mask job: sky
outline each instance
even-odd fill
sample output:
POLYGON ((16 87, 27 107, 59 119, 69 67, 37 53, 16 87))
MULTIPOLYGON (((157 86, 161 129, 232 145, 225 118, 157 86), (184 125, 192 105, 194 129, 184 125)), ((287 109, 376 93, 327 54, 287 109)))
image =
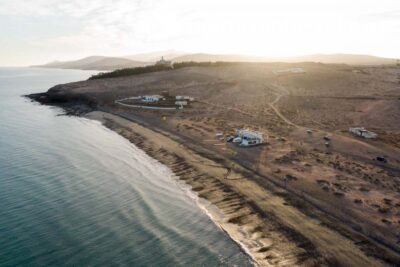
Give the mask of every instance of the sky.
POLYGON ((121 56, 139 53, 168 50, 225 54, 238 54, 273 57, 305 55, 319 53, 342 53, 365 54, 387 57, 400 58, 400 0, 241 0, 48 0, 0 0, 0 66, 20 66, 45 63, 56 60, 71 60, 93 55, 121 56))

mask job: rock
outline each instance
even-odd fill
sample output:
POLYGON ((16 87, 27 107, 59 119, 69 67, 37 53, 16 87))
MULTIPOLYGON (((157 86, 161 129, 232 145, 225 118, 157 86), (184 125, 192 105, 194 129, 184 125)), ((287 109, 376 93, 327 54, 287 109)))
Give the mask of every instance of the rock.
POLYGON ((360 187, 359 190, 363 192, 369 192, 370 190, 368 188, 364 187, 360 187))
POLYGON ((334 194, 335 196, 342 197, 346 194, 345 193, 340 191, 335 191, 334 194))
POLYGON ((386 203, 384 204, 389 204, 387 205, 392 204, 392 199, 385 198, 382 200, 386 203))
POLYGON ((378 211, 381 213, 388 213, 390 209, 391 208, 385 207, 379 207, 378 211))
POLYGON ((295 176, 288 174, 285 176, 286 179, 290 181, 293 180, 297 180, 299 179, 295 176))

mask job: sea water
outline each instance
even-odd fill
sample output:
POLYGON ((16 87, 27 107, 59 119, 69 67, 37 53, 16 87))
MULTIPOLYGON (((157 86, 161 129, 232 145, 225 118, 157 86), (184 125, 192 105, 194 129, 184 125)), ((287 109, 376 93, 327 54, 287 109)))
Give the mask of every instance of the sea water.
POLYGON ((85 79, 95 72, 85 71, 24 68, 0 68, 0 266, 251 266, 249 259, 229 237, 215 225, 179 185, 170 170, 148 156, 121 136, 107 129, 98 122, 76 117, 58 116, 63 112, 58 108, 39 105, 21 96, 25 94, 45 91, 57 84, 85 79))

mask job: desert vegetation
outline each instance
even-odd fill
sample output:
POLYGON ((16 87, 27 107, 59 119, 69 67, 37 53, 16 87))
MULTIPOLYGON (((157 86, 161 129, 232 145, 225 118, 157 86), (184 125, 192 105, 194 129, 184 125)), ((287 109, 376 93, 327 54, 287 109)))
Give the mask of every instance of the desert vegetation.
MULTIPOLYGON (((330 242, 325 243, 320 240, 337 238, 336 234, 351 241, 357 248, 349 248, 354 258, 358 250, 389 264, 399 264, 400 246, 400 170, 400 153, 397 142, 400 131, 400 92, 398 88, 399 66, 364 66, 328 65, 317 63, 305 63, 287 64, 207 62, 201 63, 187 62, 174 64, 174 69, 155 66, 121 70, 96 76, 87 81, 61 85, 38 97, 43 103, 69 96, 91 99, 91 107, 141 124, 172 139, 187 149, 211 161, 207 166, 220 166, 223 170, 212 176, 203 168, 201 179, 186 178, 186 173, 180 173, 179 156, 174 155, 171 167, 184 177, 203 198, 220 201, 221 210, 225 207, 223 198, 232 201, 251 203, 242 209, 236 205, 226 204, 226 212, 243 209, 243 214, 230 218, 231 223, 242 225, 257 221, 256 229, 273 229, 278 232, 279 224, 288 234, 285 238, 295 237, 299 244, 307 244, 308 248, 315 246, 319 254, 320 263, 339 259, 331 253, 337 248, 330 242), (136 109, 116 105, 115 100, 136 95, 159 94, 166 90, 175 95, 189 95, 197 100, 190 107, 177 111, 161 111, 136 109), (250 148, 242 148, 226 142, 225 138, 231 135, 238 128, 248 128, 263 133, 267 141, 262 145, 250 148), (353 136, 348 131, 348 127, 364 126, 378 133, 378 140, 368 140, 353 136), (323 228, 312 229, 300 225, 290 215, 293 209, 312 221, 316 220, 323 228), (267 217, 274 216, 274 226, 265 226, 259 218, 260 214, 267 217), (292 68, 302 68, 301 74, 284 71, 292 68), (386 157, 387 163, 376 160, 377 156, 386 157), (250 188, 242 188, 246 181, 252 182, 250 188), (274 208, 270 207, 272 199, 278 203, 274 208), (223 133, 223 138, 217 138, 215 133, 223 133), (248 192, 259 192, 258 198, 248 192)), ((302 251, 292 248, 293 254, 296 262, 301 256, 302 251)), ((272 257, 270 249, 260 248, 263 255, 272 257)), ((166 161, 169 165, 171 155, 163 150, 154 156, 168 154, 166 161)), ((339 262, 347 267, 350 261, 342 257, 339 262)), ((129 137, 132 133, 123 131, 123 135, 129 137)), ((150 155, 158 150, 148 148, 150 155)), ((145 142, 137 145, 147 148, 145 142)), ((118 127, 110 123, 109 128, 118 127)))

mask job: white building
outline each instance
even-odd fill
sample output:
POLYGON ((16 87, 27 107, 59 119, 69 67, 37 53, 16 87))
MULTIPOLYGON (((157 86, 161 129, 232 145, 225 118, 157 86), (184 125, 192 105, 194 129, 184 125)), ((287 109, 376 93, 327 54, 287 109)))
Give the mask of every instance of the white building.
POLYGON ((176 100, 183 100, 190 101, 194 101, 194 97, 186 96, 176 96, 176 98, 175 96, 176 100))
POLYGON ((255 145, 262 144, 264 141, 262 133, 248 130, 243 130, 241 129, 237 131, 237 134, 238 138, 241 138, 240 146, 251 146, 255 145))
POLYGON ((175 105, 184 106, 188 104, 187 101, 182 100, 180 101, 175 101, 175 105))
POLYGON ((378 135, 375 133, 367 130, 363 127, 355 127, 353 128, 349 128, 349 132, 350 132, 355 135, 358 136, 369 139, 376 139, 378 135))
POLYGON ((163 97, 159 95, 147 95, 142 97, 142 102, 152 103, 160 101, 160 99, 164 98, 163 97))
POLYGON ((158 61, 156 61, 155 65, 159 65, 169 67, 173 67, 172 62, 173 61, 164 60, 164 59, 162 56, 161 59, 158 61))

